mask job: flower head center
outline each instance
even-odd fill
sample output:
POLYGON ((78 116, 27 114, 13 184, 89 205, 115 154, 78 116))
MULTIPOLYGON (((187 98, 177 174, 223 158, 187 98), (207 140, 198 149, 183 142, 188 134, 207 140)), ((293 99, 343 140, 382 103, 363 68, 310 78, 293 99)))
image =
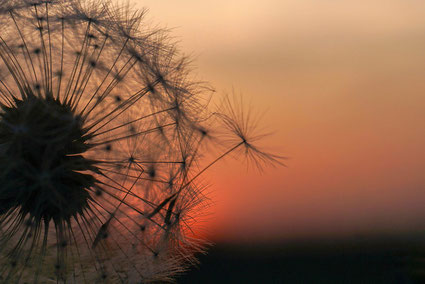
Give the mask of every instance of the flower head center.
POLYGON ((17 209, 24 215, 29 215, 31 219, 37 222, 43 220, 48 221, 52 219, 56 222, 66 221, 81 212, 86 206, 90 196, 89 190, 94 184, 96 180, 92 174, 96 169, 94 162, 84 157, 83 153, 87 151, 90 147, 86 142, 89 136, 83 126, 83 119, 75 114, 71 107, 50 96, 43 98, 30 94, 21 99, 16 99, 13 106, 2 106, 0 116, 0 214, 17 209))

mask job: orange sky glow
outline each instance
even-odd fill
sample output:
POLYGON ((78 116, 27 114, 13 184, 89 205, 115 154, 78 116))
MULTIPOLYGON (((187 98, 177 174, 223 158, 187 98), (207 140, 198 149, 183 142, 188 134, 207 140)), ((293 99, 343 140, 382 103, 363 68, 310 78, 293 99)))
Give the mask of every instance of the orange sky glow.
POLYGON ((286 239, 325 236, 347 236, 418 231, 425 228, 425 149, 425 2, 414 0, 361 1, 299 0, 227 0, 207 1, 135 0, 137 7, 149 7, 148 17, 161 26, 168 27, 184 52, 192 56, 198 79, 208 81, 221 93, 242 93, 259 112, 265 111, 264 128, 274 133, 263 142, 268 148, 289 158, 285 163, 288 167, 268 168, 261 174, 254 170, 246 170, 239 162, 228 159, 210 171, 205 179, 211 183, 212 214, 198 225, 212 241, 277 241, 286 239))

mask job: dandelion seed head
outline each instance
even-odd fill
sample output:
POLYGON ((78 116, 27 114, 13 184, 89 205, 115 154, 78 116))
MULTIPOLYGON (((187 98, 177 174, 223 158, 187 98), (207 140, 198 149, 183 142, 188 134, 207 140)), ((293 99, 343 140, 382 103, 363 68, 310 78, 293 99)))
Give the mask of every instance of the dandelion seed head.
MULTIPOLYGON (((187 60, 169 40, 164 30, 149 27, 145 22, 145 10, 135 11, 128 5, 105 0, 11 0, 0 3, 0 153, 0 280, 7 283, 22 282, 46 283, 54 281, 61 283, 143 283, 171 281, 173 276, 182 272, 195 262, 194 253, 202 250, 204 242, 186 234, 205 199, 198 177, 219 160, 243 144, 252 156, 271 157, 257 148, 248 140, 236 145, 203 168, 198 167, 206 144, 217 144, 209 111, 210 89, 192 78, 187 60)), ((230 115, 221 115, 230 132, 239 138, 244 137, 245 129, 238 126, 230 115)))

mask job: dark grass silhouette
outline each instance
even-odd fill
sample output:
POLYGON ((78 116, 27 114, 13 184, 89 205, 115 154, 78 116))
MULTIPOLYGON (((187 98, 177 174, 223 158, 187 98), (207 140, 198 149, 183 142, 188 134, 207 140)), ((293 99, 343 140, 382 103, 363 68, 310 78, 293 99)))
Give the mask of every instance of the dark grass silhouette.
POLYGON ((0 281, 7 283, 25 282, 110 283, 166 282, 195 262, 194 253, 202 250, 204 241, 189 236, 190 226, 202 208, 205 198, 199 176, 218 161, 232 153, 242 151, 250 160, 259 165, 279 163, 279 157, 263 151, 253 144, 260 136, 252 131, 254 125, 235 103, 228 99, 223 109, 211 109, 209 105, 211 90, 204 84, 195 81, 191 78, 186 58, 179 53, 164 30, 149 27, 144 21, 145 11, 134 11, 128 6, 100 0, 13 0, 0 2, 0 281), (205 159, 207 149, 216 149, 218 156, 210 161, 205 159))
POLYGON ((200 265, 178 278, 178 283, 184 284, 199 283, 325 283, 376 284, 408 284, 425 283, 425 271, 423 267, 425 252, 424 242, 415 236, 409 234, 394 238, 385 236, 376 238, 320 240, 311 239, 303 241, 284 242, 269 244, 262 243, 242 244, 218 244, 204 255, 200 255, 200 265))

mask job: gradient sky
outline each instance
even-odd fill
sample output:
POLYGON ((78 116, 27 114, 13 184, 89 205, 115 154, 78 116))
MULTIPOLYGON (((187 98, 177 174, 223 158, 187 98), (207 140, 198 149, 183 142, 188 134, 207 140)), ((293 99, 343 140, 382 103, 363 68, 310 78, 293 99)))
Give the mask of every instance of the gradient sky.
POLYGON ((265 141, 269 148, 289 157, 286 168, 267 169, 262 175, 255 171, 247 171, 236 162, 229 160, 210 171, 209 178, 212 184, 213 215, 202 225, 210 238, 216 241, 263 241, 326 236, 366 236, 370 234, 408 232, 425 229, 425 2, 418 0, 345 0, 341 1, 327 0, 204 0, 135 0, 138 7, 148 7, 150 12, 148 17, 161 26, 168 27, 184 52, 192 55, 198 78, 209 81, 219 92, 235 92, 244 94, 259 111, 267 110, 264 120, 265 129, 273 131, 274 135, 265 141))

